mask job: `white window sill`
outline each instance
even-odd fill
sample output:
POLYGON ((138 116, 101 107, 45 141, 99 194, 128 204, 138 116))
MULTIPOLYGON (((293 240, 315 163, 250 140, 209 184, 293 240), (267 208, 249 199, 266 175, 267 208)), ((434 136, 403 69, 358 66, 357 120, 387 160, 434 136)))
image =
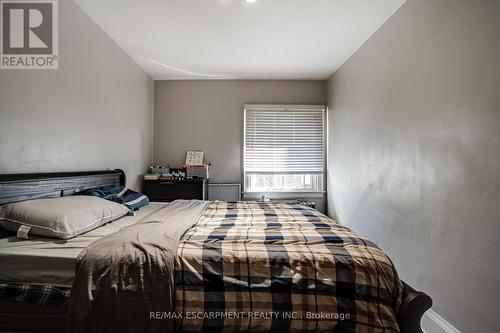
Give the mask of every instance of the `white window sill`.
POLYGON ((311 198, 325 198, 326 191, 321 192, 243 192, 243 199, 249 200, 256 200, 254 199, 260 200, 263 194, 268 199, 288 199, 311 198))

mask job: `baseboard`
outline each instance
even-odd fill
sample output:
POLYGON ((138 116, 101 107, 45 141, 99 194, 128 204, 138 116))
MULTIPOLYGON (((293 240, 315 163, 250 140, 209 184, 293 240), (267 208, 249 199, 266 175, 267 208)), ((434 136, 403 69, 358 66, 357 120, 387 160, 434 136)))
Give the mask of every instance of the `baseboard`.
POLYGON ((461 333, 461 332, 440 316, 436 312, 429 310, 423 315, 421 325, 422 323, 422 328, 424 333, 461 333))

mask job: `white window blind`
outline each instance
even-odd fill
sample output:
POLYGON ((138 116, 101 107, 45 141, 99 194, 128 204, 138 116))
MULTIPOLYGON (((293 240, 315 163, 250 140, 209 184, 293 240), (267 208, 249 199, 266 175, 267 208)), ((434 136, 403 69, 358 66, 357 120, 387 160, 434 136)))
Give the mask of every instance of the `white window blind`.
POLYGON ((323 190, 324 158, 324 118, 325 110, 324 106, 288 105, 279 106, 273 105, 245 105, 245 137, 244 158, 245 192, 260 192, 271 191, 288 192, 299 191, 318 192, 323 190))

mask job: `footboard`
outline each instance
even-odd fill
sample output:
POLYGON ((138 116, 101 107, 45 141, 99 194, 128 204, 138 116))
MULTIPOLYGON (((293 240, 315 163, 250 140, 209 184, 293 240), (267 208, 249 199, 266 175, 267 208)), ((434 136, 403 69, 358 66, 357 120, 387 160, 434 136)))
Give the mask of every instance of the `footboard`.
POLYGON ((402 303, 398 315, 398 322, 401 332, 402 333, 422 333, 421 320, 423 315, 432 305, 432 299, 428 295, 423 292, 417 291, 402 281, 404 287, 402 303))

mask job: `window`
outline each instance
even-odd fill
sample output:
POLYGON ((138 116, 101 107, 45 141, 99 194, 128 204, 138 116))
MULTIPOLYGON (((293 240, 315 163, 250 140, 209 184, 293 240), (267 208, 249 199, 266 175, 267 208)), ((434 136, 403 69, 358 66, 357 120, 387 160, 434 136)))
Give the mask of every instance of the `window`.
POLYGON ((325 106, 289 105, 245 105, 244 142, 244 192, 322 192, 324 187, 324 140, 325 106))

